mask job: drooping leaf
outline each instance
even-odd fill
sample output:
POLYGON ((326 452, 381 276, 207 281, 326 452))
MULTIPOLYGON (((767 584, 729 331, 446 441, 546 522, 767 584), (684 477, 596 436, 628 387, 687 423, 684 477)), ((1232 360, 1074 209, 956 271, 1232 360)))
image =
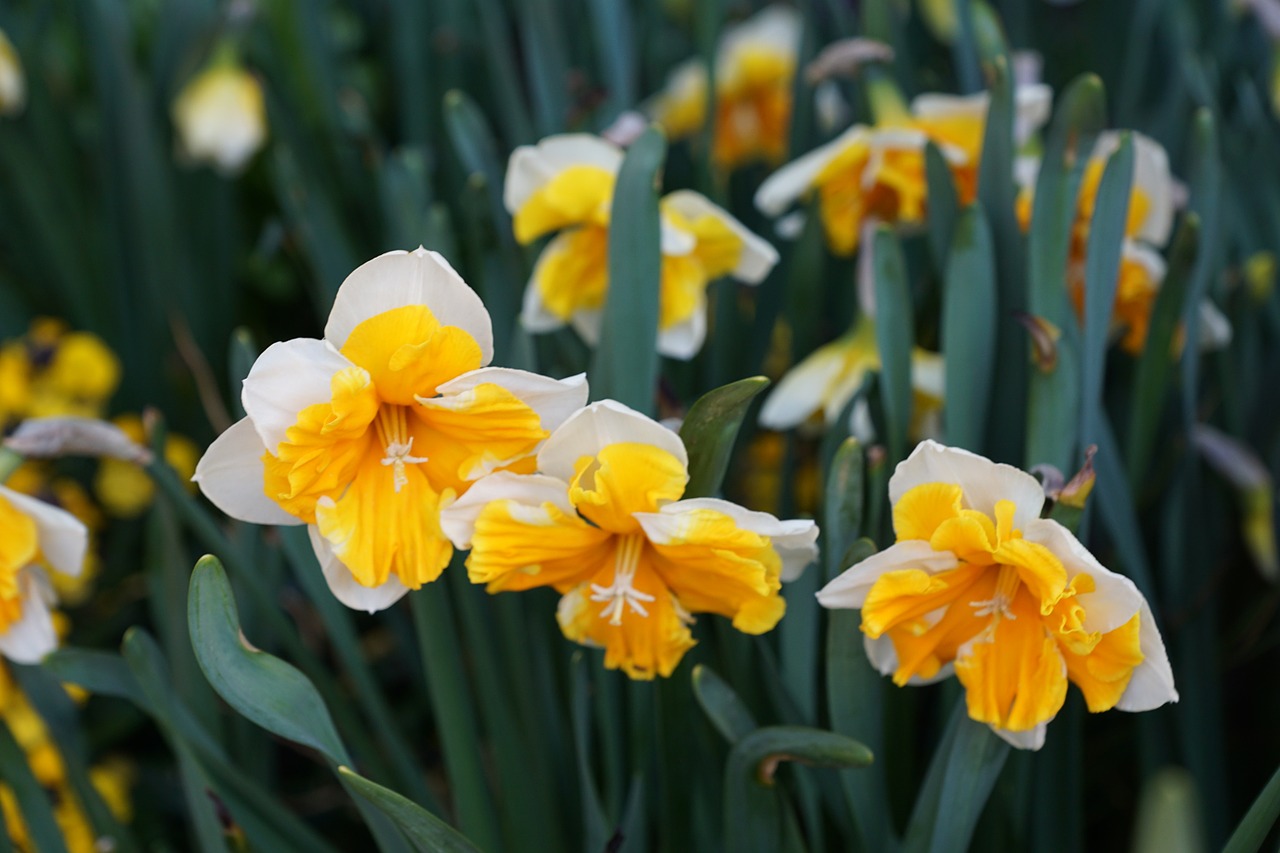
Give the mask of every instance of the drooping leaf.
POLYGON ((339 766, 336 771, 345 788, 387 816, 408 838, 414 850, 420 853, 476 853, 480 849, 443 821, 401 795, 361 776, 345 766, 339 766))

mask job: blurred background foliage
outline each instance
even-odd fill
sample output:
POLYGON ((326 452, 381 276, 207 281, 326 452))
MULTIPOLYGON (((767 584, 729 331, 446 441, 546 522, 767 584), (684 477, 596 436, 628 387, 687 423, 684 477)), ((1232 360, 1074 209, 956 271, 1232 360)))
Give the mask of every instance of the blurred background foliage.
MULTIPOLYGON (((841 451, 842 424, 820 439, 758 431, 747 418, 724 492, 754 508, 827 519, 823 560, 787 592, 792 611, 773 635, 749 639, 703 619, 697 647, 669 681, 633 685, 555 632, 551 594, 488 598, 455 566, 422 593, 431 623, 416 627, 405 606, 368 618, 335 604, 298 532, 211 523, 171 471, 124 486, 83 459, 26 471, 32 488, 91 518, 98 557, 90 591, 67 598, 67 649, 44 668, 11 667, 65 761, 49 802, 79 801, 93 828, 125 849, 345 849, 368 842, 348 777, 325 773, 324 760, 346 764, 447 819, 485 850, 730 849, 725 827, 765 806, 737 799, 726 720, 834 728, 873 746, 873 771, 784 767, 773 804, 791 848, 892 850, 908 820, 958 691, 954 683, 900 691, 867 669, 855 623, 819 611, 811 595, 859 536, 889 544, 883 487, 906 429, 885 421, 884 377, 864 389, 888 446, 841 451), (299 749, 232 712, 211 692, 188 639, 188 568, 207 550, 227 562, 245 636, 302 669, 329 708, 340 743, 299 749), (115 763, 131 792, 132 820, 92 791, 90 768, 115 763), (53 676, 91 690, 70 703, 53 676), (112 512, 112 483, 132 501, 112 512)), ((506 158, 514 147, 565 130, 600 132, 657 91, 680 60, 712 56, 722 27, 755 11, 742 0, 435 0, 431 2, 260 0, 0 0, 0 24, 26 69, 26 108, 0 120, 0 335, 47 368, 73 332, 92 332, 114 355, 89 354, 71 373, 87 415, 145 417, 148 440, 188 474, 197 451, 239 415, 238 386, 258 348, 294 336, 316 336, 339 284, 359 263, 386 250, 424 245, 445 255, 483 297, 495 321, 497 363, 566 376, 588 365, 588 352, 569 330, 531 339, 515 322, 534 251, 517 245, 500 198, 506 158), (229 176, 180 155, 171 112, 181 90, 213 57, 230 53, 262 83, 270 138, 239 175, 229 176)), ((1002 770, 974 835, 975 849, 1211 849, 1222 845, 1280 763, 1280 645, 1270 473, 1280 470, 1280 299, 1275 288, 1280 182, 1272 3, 1199 0, 1028 2, 1021 0, 805 0, 800 67, 835 39, 866 35, 895 48, 885 72, 908 95, 983 89, 992 43, 982 29, 998 21, 1009 51, 1036 56, 1057 97, 1082 74, 1096 74, 1105 92, 1105 127, 1137 129, 1164 144, 1198 223, 1198 241, 1170 270, 1186 280, 1172 317, 1209 295, 1233 324, 1231 345, 1207 355, 1187 346, 1171 368, 1153 374, 1114 347, 1106 356, 1096 423, 1049 427, 1057 458, 1031 458, 1018 436, 1037 429, 1022 389, 995 381, 974 449, 1024 467, 1050 461, 1073 474, 1088 443, 1099 443, 1098 482, 1081 533, 1102 562, 1135 578, 1159 613, 1183 701, 1150 714, 1089 717, 1073 693, 1041 753, 1013 755, 1002 770)), ((704 391, 759 372, 771 375, 845 331, 857 311, 853 262, 828 256, 814 228, 785 242, 750 202, 770 166, 714 169, 706 136, 670 146, 663 186, 703 191, 779 246, 783 261, 757 290, 724 281, 712 286, 713 334, 692 363, 663 362, 655 414, 681 415, 704 391)), ((903 236, 905 309, 918 344, 938 351, 947 261, 923 234, 903 236)), ((990 210, 1000 288, 1024 286, 1026 249, 1008 207, 990 210)), ((823 123, 813 87, 797 74, 791 157, 835 136, 847 123, 823 123)), ((836 80, 851 121, 871 120, 862 79, 836 80)), ((22 758, 0 738, 0 772, 18 791, 22 758)), ((395 829, 366 815, 383 849, 405 849, 395 829)), ((995 335, 1027 339, 1002 300, 995 335)), ((34 410, 2 409, 6 429, 34 410)))

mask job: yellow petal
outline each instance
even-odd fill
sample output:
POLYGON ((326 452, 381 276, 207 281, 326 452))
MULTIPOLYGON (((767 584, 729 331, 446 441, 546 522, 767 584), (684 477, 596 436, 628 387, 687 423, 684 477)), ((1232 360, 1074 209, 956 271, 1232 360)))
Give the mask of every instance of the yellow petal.
POLYGON ((632 533, 639 530, 639 524, 631 515, 636 512, 654 512, 666 503, 679 500, 689 477, 682 461, 666 451, 653 445, 627 442, 606 445, 594 457, 582 456, 575 466, 575 474, 570 485, 570 500, 587 519, 606 530, 617 533, 632 533))
POLYGON ((1136 614, 1120 628, 1104 634, 1088 654, 1075 654, 1069 649, 1062 650, 1070 680, 1080 688, 1085 697, 1089 711, 1095 713, 1111 709, 1120 700, 1128 686, 1134 670, 1145 659, 1140 647, 1140 614, 1136 614))
POLYGON ((993 555, 997 543, 996 526, 986 514, 973 510, 962 510, 956 517, 943 521, 937 528, 930 539, 930 543, 935 550, 951 551, 964 561, 976 564, 989 565, 995 562, 993 555))
POLYGON ((358 324, 346 339, 341 351, 350 361, 368 371, 381 401, 398 405, 412 405, 416 396, 434 396, 437 386, 471 370, 481 367, 483 358, 480 346, 469 333, 458 327, 442 325, 425 305, 410 305, 383 312, 358 324))
POLYGON ((1066 592, 1067 572, 1061 561, 1045 546, 1021 539, 1014 539, 1002 543, 993 556, 1001 564, 1015 568, 1021 581, 1040 604, 1040 610, 1043 615, 1048 615, 1066 592))
POLYGON ((903 623, 915 621, 940 608, 951 606, 964 596, 963 603, 954 606, 965 606, 974 583, 988 573, 988 567, 963 565, 955 569, 932 574, 918 569, 895 570, 882 574, 869 591, 862 609, 862 631, 873 639, 903 623))
POLYGON ((570 226, 594 222, 606 224, 615 178, 614 174, 597 166, 577 165, 566 168, 533 193, 515 213, 513 222, 516 238, 520 243, 528 243, 547 233, 570 226))
POLYGON ((965 688, 969 715, 974 720, 1011 731, 1028 731, 1053 718, 1064 703, 1067 683, 1066 666, 1058 646, 1039 618, 1039 603, 1024 590, 1020 590, 1009 608, 1010 616, 996 619, 994 630, 989 637, 974 641, 967 654, 956 660, 956 674, 965 688))
POLYGON ((898 541, 910 539, 930 540, 942 523, 959 515, 962 507, 963 492, 959 485, 946 483, 930 483, 912 487, 893 507, 893 524, 898 541))
POLYGON ((608 543, 612 535, 588 524, 577 516, 567 514, 551 503, 544 503, 539 507, 529 507, 510 500, 496 500, 487 504, 477 517, 467 564, 469 578, 474 583, 485 583, 489 593, 511 590, 523 590, 541 586, 553 586, 562 591, 593 577, 613 555, 608 543))

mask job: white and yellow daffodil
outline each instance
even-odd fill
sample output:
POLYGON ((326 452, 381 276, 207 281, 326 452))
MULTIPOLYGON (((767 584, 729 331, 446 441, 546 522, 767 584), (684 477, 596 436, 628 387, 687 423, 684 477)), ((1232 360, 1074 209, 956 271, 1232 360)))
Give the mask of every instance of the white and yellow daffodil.
POLYGON ((1090 712, 1150 710, 1178 698, 1165 648, 1148 603, 1129 579, 1105 569, 1063 525, 1040 517, 1046 496, 1033 476, 965 451, 926 441, 896 468, 889 485, 897 543, 848 569, 817 594, 823 607, 861 609, 866 652, 873 665, 900 685, 931 682, 955 673, 965 688, 969 715, 1018 748, 1037 749, 1044 743, 1045 728, 1063 705, 1069 680, 1081 689, 1090 712))
POLYGON ((0 654, 18 663, 36 663, 57 647, 58 639, 50 609, 56 598, 47 570, 73 577, 81 573, 88 546, 88 532, 85 526, 70 513, 0 485, 0 654))
POLYGON ((451 558, 452 548, 439 527, 439 511, 483 476, 498 469, 533 470, 533 455, 551 431, 585 403, 588 388, 582 375, 559 381, 523 371, 484 366, 492 360, 492 323, 481 301, 440 255, 420 249, 387 253, 358 267, 340 286, 322 339, 296 339, 274 344, 259 356, 244 382, 242 400, 247 416, 218 438, 199 462, 194 479, 213 503, 232 517, 263 524, 309 524, 312 544, 333 594, 346 605, 371 612, 388 606, 408 591, 435 580, 451 558))
POLYGON ((0 29, 0 115, 14 115, 20 112, 25 104, 26 96, 26 79, 21 61, 14 47, 4 31, 0 29))
MULTIPOLYGON (((928 94, 915 98, 907 115, 872 126, 854 125, 832 141, 799 158, 768 177, 755 195, 755 205, 769 216, 779 216, 804 196, 814 194, 830 250, 842 256, 855 253, 864 224, 869 220, 916 227, 925 221, 927 197, 924 156, 926 144, 934 141, 949 164, 962 204, 973 200, 990 95, 986 92, 968 96, 928 94)), ((1048 118, 1052 96, 1048 86, 1035 85, 1018 88, 1016 98, 1015 141, 1021 146, 1048 118)))
POLYGON ((716 613, 732 619, 735 629, 757 635, 773 628, 786 610, 779 591, 782 582, 793 579, 815 558, 817 529, 811 520, 781 520, 723 500, 707 498, 681 500, 688 480, 688 457, 678 434, 617 402, 597 402, 572 416, 550 437, 538 455, 537 474, 496 473, 482 480, 442 514, 443 527, 458 548, 472 548, 467 563, 470 578, 494 593, 550 586, 563 594, 557 614, 563 633, 572 641, 605 648, 605 664, 640 680, 670 675, 694 641, 689 630, 695 613, 716 613))
POLYGON ((260 82, 228 53, 218 58, 185 85, 173 104, 172 113, 181 155, 195 162, 208 163, 225 175, 235 175, 244 169, 252 157, 265 143, 268 134, 264 96, 260 82))
MULTIPOLYGON (((844 336, 820 347, 787 372, 765 400, 758 419, 762 427, 777 430, 786 430, 801 425, 820 410, 825 425, 829 427, 843 412, 870 372, 879 371, 881 363, 873 318, 864 313, 844 336)), ((912 350, 912 380, 914 391, 913 433, 919 435, 936 434, 935 422, 944 400, 944 363, 941 355, 916 347, 912 350)), ((856 409, 851 415, 851 430, 865 441, 871 438, 866 425, 868 413, 856 409)))
MULTIPOLYGON (((504 195, 518 241, 526 243, 558 231, 541 253, 525 292, 521 321, 533 333, 547 332, 571 324, 590 345, 598 342, 608 284, 608 233, 614 181, 623 156, 620 149, 599 137, 575 134, 546 138, 536 145, 519 147, 510 159, 504 195)), ((658 351, 672 358, 690 359, 699 351, 706 337, 706 287, 715 279, 728 275, 752 285, 762 280, 777 262, 777 251, 725 211, 695 192, 680 190, 661 199, 661 268, 658 351)))
MULTIPOLYGON (((802 22, 799 13, 790 7, 771 5, 745 21, 726 29, 719 43, 715 61, 715 132, 712 158, 721 168, 731 169, 756 161, 778 164, 786 154, 802 22)), ((707 72, 702 59, 691 59, 672 70, 665 89, 654 98, 648 111, 671 139, 685 138, 700 132, 707 122, 707 72)))

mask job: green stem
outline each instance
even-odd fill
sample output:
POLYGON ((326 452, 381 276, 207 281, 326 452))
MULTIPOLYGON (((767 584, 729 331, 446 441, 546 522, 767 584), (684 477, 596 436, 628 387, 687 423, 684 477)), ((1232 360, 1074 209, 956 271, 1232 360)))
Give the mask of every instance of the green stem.
POLYGON ((1280 769, 1277 770, 1233 833, 1224 848, 1224 853, 1251 853, 1260 849, 1268 834, 1280 816, 1280 769))
MULTIPOLYGON (((496 812, 487 784, 482 763, 476 709, 469 694, 459 652, 459 640, 446 584, 437 582, 410 595, 412 614, 420 646, 422 661, 451 789, 454 793, 458 826, 482 850, 497 851, 502 849, 498 823, 493 819, 496 812)), ((459 561, 445 571, 464 571, 459 561)))

